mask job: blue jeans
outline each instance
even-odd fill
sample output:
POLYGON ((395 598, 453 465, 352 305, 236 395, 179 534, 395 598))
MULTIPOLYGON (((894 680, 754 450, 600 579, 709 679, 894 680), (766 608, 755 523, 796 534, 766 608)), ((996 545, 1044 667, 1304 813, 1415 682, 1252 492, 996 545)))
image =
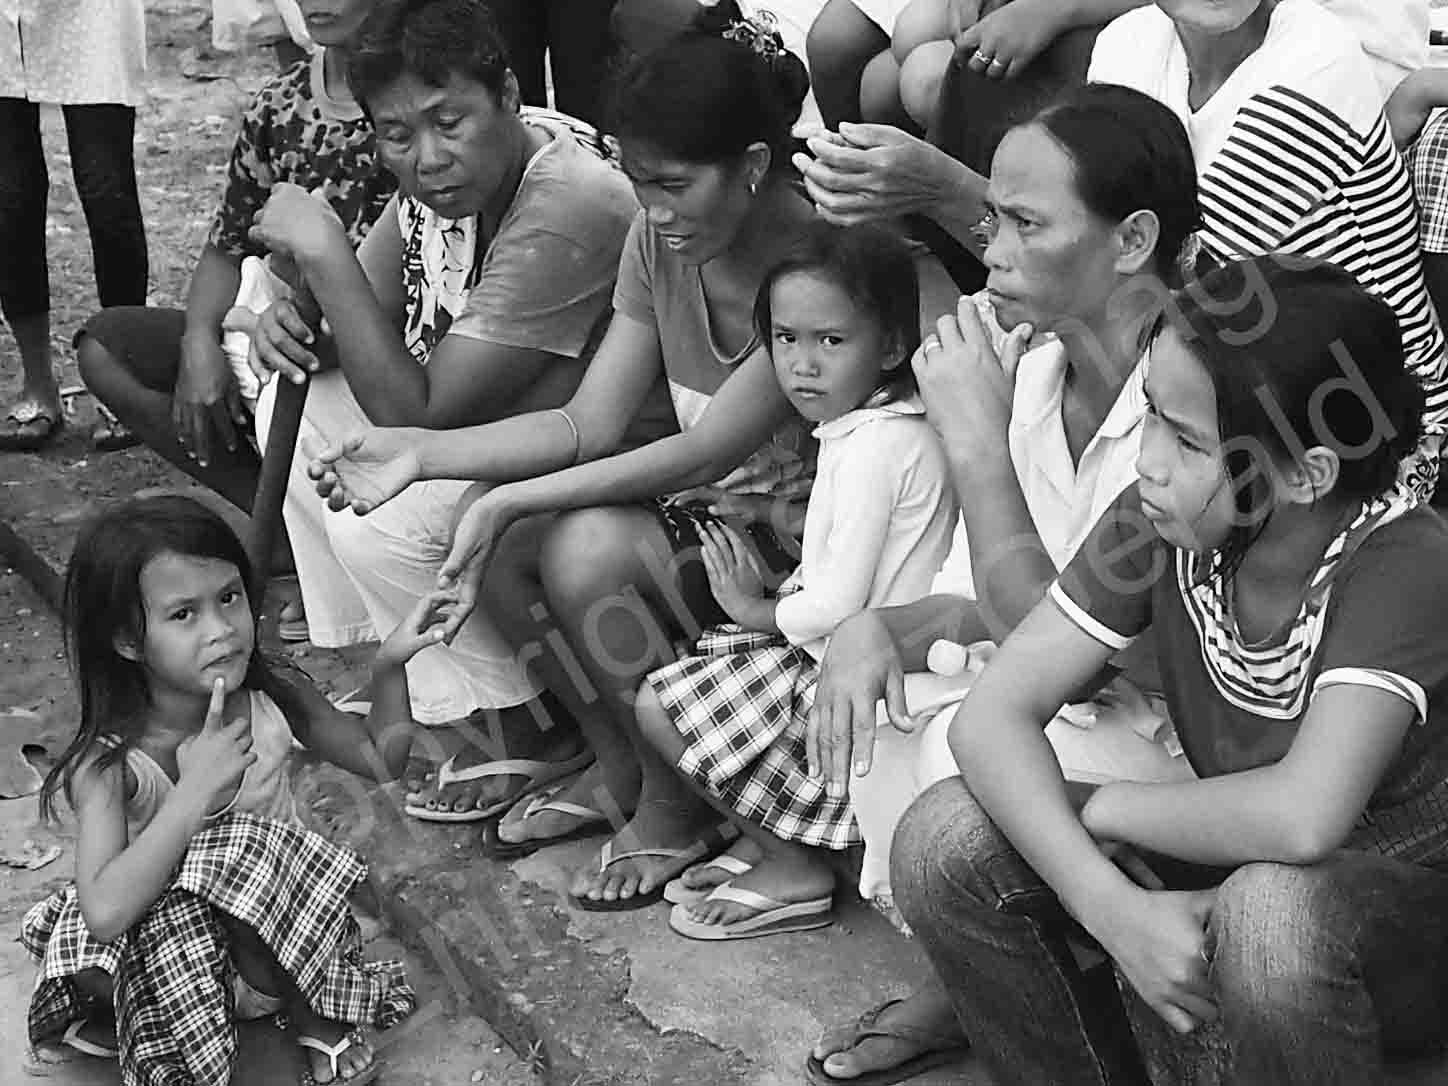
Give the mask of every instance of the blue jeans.
MULTIPOLYGON (((902 819, 892 849, 892 881, 898 906, 928 954, 969 1039, 1003 1085, 1056 1086, 1141 1084, 1354 1086, 1379 1080, 1384 1064, 1426 1056, 1448 1043, 1448 874, 1372 855, 1346 852, 1311 868, 1259 862, 1230 871, 1219 885, 1207 943, 1215 947, 1211 975, 1220 1018, 1187 1036, 1176 1035, 1126 984, 1103 967, 1083 973, 1069 945, 1090 940, 956 777, 926 790, 902 819)), ((1214 873, 1173 864, 1168 880, 1179 889, 1214 873)))

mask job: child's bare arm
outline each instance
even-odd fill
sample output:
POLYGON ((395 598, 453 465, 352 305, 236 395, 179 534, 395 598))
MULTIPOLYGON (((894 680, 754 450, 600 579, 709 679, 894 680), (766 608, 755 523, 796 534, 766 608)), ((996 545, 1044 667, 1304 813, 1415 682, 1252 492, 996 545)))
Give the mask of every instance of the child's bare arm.
POLYGON ((395 779, 405 767, 413 739, 413 721, 405 665, 416 653, 443 640, 443 625, 457 601, 456 590, 439 590, 422 597, 409 615, 383 642, 374 661, 371 688, 371 709, 366 718, 337 709, 309 683, 297 687, 307 718, 297 737, 323 759, 366 778, 383 782, 395 779))
POLYGON ((79 826, 76 879, 78 901, 89 932, 102 942, 113 941, 135 924, 165 891, 189 843, 216 801, 234 789, 252 760, 250 725, 245 719, 221 725, 223 694, 213 694, 212 707, 201 733, 177 754, 182 776, 148 826, 132 841, 128 841, 126 822, 126 776, 123 764, 99 769, 93 760, 76 773, 73 789, 79 826))

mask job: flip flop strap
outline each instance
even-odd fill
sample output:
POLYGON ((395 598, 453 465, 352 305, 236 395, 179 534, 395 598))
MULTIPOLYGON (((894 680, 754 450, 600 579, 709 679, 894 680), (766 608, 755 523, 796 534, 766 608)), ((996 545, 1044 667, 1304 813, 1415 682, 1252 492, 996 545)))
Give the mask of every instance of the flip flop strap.
POLYGON ((731 882, 726 882, 714 888, 707 897, 710 901, 728 901, 762 913, 781 909, 790 904, 747 889, 734 886, 731 882))
POLYGON ((541 772, 552 769, 556 763, 529 759, 507 759, 483 763, 460 770, 452 768, 456 758, 449 758, 438 770, 438 788, 460 783, 467 783, 496 776, 519 776, 532 779, 541 772))
POLYGON ((948 1035, 906 1023, 890 1026, 879 1025, 879 1019, 892 1007, 904 1002, 900 997, 887 1001, 868 1011, 859 1018, 850 1047, 856 1047, 861 1041, 871 1038, 896 1039, 926 1045, 933 1049, 945 1049, 962 1045, 966 1042, 961 1035, 948 1035))
POLYGON ((698 869, 703 870, 712 867, 720 868, 734 876, 742 875, 752 870, 754 865, 726 853, 698 865, 698 869))
POLYGON ((613 841, 605 841, 600 851, 600 873, 604 872, 612 865, 627 859, 643 857, 654 857, 668 859, 677 859, 687 854, 690 850, 682 850, 659 848, 648 848, 636 849, 617 853, 613 853, 613 841))
POLYGON ((530 805, 524 815, 525 819, 541 813, 550 812, 568 815, 591 821, 606 821, 606 816, 597 810, 567 801, 557 801, 549 799, 530 805))
POLYGON ((362 1039, 360 1031, 353 1030, 345 1034, 335 1045, 329 1046, 319 1038, 306 1035, 297 1035, 296 1042, 298 1046, 320 1052, 326 1056, 335 1079, 339 1074, 338 1059, 350 1049, 360 1044, 362 1039))

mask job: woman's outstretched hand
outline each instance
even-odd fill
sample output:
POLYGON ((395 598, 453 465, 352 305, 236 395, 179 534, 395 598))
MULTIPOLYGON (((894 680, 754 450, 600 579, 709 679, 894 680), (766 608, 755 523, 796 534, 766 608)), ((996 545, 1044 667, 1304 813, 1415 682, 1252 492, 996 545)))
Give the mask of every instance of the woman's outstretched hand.
POLYGON ((456 591, 457 600, 443 624, 444 642, 450 642, 477 605, 487 568, 503 535, 516 519, 502 499, 502 489, 479 483, 465 492, 457 506, 450 550, 439 572, 437 584, 440 589, 456 591))
POLYGON ((411 429, 374 427, 349 437, 339 444, 329 446, 309 462, 308 473, 315 483, 317 492, 334 512, 350 507, 357 515, 363 515, 394 497, 420 478, 420 464, 416 449, 416 435, 411 429))

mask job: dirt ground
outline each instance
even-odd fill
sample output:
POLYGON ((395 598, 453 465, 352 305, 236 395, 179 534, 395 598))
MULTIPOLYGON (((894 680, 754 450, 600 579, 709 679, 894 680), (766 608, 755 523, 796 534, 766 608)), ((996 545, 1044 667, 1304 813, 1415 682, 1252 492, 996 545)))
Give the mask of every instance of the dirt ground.
MULTIPOLYGON (((184 300, 187 284, 223 186, 225 169, 239 111, 263 80, 277 69, 271 51, 219 56, 210 51, 208 0, 147 0, 149 101, 138 109, 136 145, 137 174, 150 254, 150 295, 155 304, 178 305, 184 300)), ((43 123, 51 185, 46 234, 52 290, 52 335, 56 360, 65 387, 78 384, 70 340, 77 329, 98 307, 88 235, 72 179, 59 110, 46 110, 43 123)), ((8 331, 0 334, 0 390, 8 399, 18 388, 19 366, 8 331)), ((75 422, 88 419, 88 406, 81 402, 75 422)))

